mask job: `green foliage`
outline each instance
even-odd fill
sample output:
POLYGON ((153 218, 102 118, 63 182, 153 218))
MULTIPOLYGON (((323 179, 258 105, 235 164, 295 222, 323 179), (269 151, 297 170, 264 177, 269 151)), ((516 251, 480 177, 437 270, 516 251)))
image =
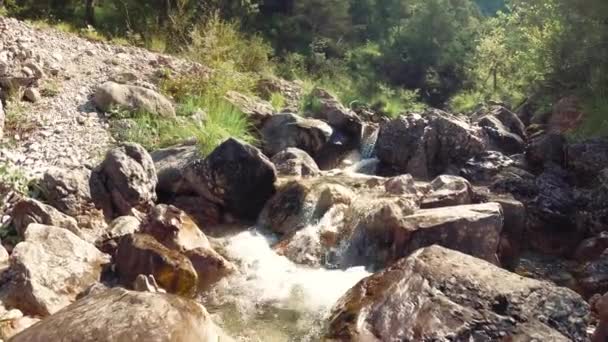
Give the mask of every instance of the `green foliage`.
POLYGON ((285 97, 280 93, 272 93, 270 97, 270 102, 274 109, 278 111, 279 111, 285 108, 286 102, 285 97))
MULTIPOLYGON (((21 194, 27 194, 29 181, 23 173, 16 169, 10 167, 6 164, 0 164, 0 194, 5 195, 10 191, 14 191, 21 194)), ((0 206, 3 206, 2 200, 5 196, 0 196, 0 206)))
POLYGON ((14 101, 8 102, 5 111, 4 133, 10 137, 23 137, 34 132, 38 128, 38 124, 27 114, 27 105, 15 99, 14 101))
POLYGON ((602 93, 595 94, 584 101, 582 108, 584 115, 583 121, 579 127, 577 127, 575 131, 570 134, 570 138, 578 140, 590 137, 604 137, 608 136, 608 94, 606 90, 602 90, 602 93))
POLYGON ((192 139, 196 140, 203 154, 207 154, 229 137, 233 137, 254 144, 256 140, 246 116, 228 103, 220 99, 214 99, 202 97, 190 97, 178 106, 178 119, 167 119, 146 113, 121 113, 112 126, 112 133, 118 140, 136 142, 150 150, 171 146, 192 139))

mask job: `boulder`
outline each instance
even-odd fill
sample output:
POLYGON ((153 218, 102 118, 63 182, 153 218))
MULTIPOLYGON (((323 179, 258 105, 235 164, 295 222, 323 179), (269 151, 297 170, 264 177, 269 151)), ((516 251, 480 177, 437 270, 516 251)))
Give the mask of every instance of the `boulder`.
POLYGON ((225 277, 234 273, 237 271, 237 267, 222 256, 209 246, 204 247, 199 247, 185 251, 185 254, 191 262, 198 275, 198 290, 205 290, 225 277))
POLYGON ((608 292, 608 250, 604 250, 598 258, 584 263, 576 270, 575 275, 579 291, 587 298, 597 294, 602 294, 608 292))
POLYGON ((20 332, 26 329, 40 321, 40 319, 28 316, 24 316, 20 310, 16 309, 12 309, 7 311, 0 314, 0 339, 5 340, 9 339, 20 332))
POLYGON ((274 94, 280 94, 283 98, 285 103, 283 108, 276 108, 276 109, 294 113, 298 112, 302 101, 303 91, 302 82, 298 81, 289 81, 274 77, 263 77, 258 82, 256 89, 260 96, 266 100, 270 100, 274 94))
POLYGON ((192 194, 192 190, 184 176, 183 172, 186 165, 190 162, 200 157, 197 146, 195 145, 180 145, 154 151, 150 154, 155 166, 158 179, 156 190, 160 197, 167 197, 185 194, 192 194))
POLYGON ((183 252, 197 248, 210 248, 210 244, 207 238, 199 228, 185 212, 173 206, 164 204, 159 204, 151 209, 141 227, 141 231, 152 236, 166 247, 175 251, 183 252))
POLYGON ((99 87, 94 94, 93 101, 99 110, 106 112, 110 112, 115 109, 127 110, 133 112, 145 112, 167 118, 175 118, 176 116, 172 103, 164 96, 150 89, 137 86, 120 84, 113 82, 106 82, 99 87))
POLYGON ((398 205, 380 202, 381 206, 376 206, 370 203, 366 216, 361 219, 349 241, 349 245, 346 252, 349 265, 362 265, 386 266, 402 257, 407 255, 420 248, 436 244, 462 252, 488 261, 497 264, 497 254, 501 232, 503 227, 503 217, 500 205, 496 203, 488 203, 437 208, 414 211, 415 206, 399 201, 398 205))
POLYGON ((608 166, 608 139, 593 139, 567 145, 566 150, 566 160, 567 168, 575 173, 577 177, 577 182, 582 185, 587 185, 592 183, 602 170, 608 166))
POLYGON ((39 102, 42 98, 42 96, 37 88, 27 88, 24 92, 23 98, 28 101, 34 103, 39 102))
POLYGON ((486 151, 468 160, 460 170, 459 174, 463 177, 472 182, 483 183, 491 182, 493 178, 505 168, 516 163, 511 158, 498 151, 486 151))
POLYGON ((333 127, 349 135, 356 144, 360 141, 362 133, 362 121, 357 114, 343 106, 338 99, 338 98, 321 88, 315 88, 311 93, 312 101, 314 101, 312 117, 322 120, 328 123, 333 127))
POLYGON ((393 170, 400 173, 409 173, 418 178, 428 179, 436 176, 446 171, 450 165, 462 165, 472 157, 485 150, 487 138, 480 128, 472 126, 463 119, 438 110, 433 110, 422 114, 415 114, 403 115, 381 125, 376 148, 376 153, 381 162, 393 170))
POLYGON ((566 255, 572 251, 584 237, 586 227, 577 227, 576 220, 577 204, 573 189, 568 182, 568 174, 562 169, 556 167, 546 169, 535 181, 538 193, 532 200, 527 202, 527 221, 526 240, 532 248, 544 253, 556 255, 566 255))
POLYGON ((122 284, 126 286, 132 286, 138 275, 152 275, 167 292, 189 297, 194 296, 198 285, 198 276, 192 264, 188 258, 179 252, 171 250, 164 246, 153 237, 146 234, 132 234, 123 237, 119 243, 115 258, 115 263, 116 271, 122 284))
POLYGON ((172 199, 169 203, 186 212, 196 223, 200 227, 214 226, 222 222, 222 208, 218 205, 201 196, 185 196, 178 196, 172 199))
POLYGON ((565 139, 561 134, 540 132, 530 137, 528 145, 525 151, 526 158, 529 164, 535 168, 542 169, 544 165, 552 163, 561 166, 564 164, 564 159, 565 139))
POLYGON ((247 116, 252 124, 256 127, 261 128, 266 121, 277 111, 281 110, 283 108, 273 108, 272 104, 265 100, 255 97, 242 94, 235 91, 228 91, 223 98, 237 108, 247 116))
POLYGON ((385 190, 388 193, 396 195, 413 195, 415 196, 419 194, 419 191, 413 178, 410 174, 405 174, 398 176, 392 177, 386 180, 384 184, 385 190))
POLYGON ((25 241, 18 244, 11 254, 9 271, 10 281, 5 289, 6 303, 31 315, 47 316, 56 312, 73 302, 79 294, 92 284, 99 281, 103 266, 109 263, 110 257, 98 250, 91 244, 84 241, 66 229, 36 224, 32 224, 25 230, 25 241))
POLYGON ((105 228, 105 214, 110 215, 111 211, 111 202, 108 197, 102 184, 97 175, 86 169, 67 170, 56 168, 51 168, 44 174, 42 179, 39 184, 44 201, 61 212, 76 219, 81 229, 87 228, 92 230, 91 235, 99 235, 105 228))
POLYGON ((227 336, 213 322, 204 307, 194 301, 169 294, 131 291, 120 288, 114 288, 87 296, 59 312, 15 336, 11 341, 18 342, 32 342, 65 341, 67 332, 70 341, 89 342, 138 341, 220 342, 232 342, 231 338, 227 336))
POLYGON ((578 245, 574 252, 573 257, 576 260, 582 263, 594 260, 599 258, 606 249, 608 249, 608 232, 604 231, 597 236, 592 237, 584 240, 578 245))
POLYGON ((489 137, 489 146, 491 149, 503 152, 507 154, 513 154, 523 152, 525 145, 526 134, 524 125, 516 114, 501 106, 494 106, 487 112, 480 113, 476 114, 474 120, 478 125, 482 127, 489 137))
POLYGON ((1 99, 0 101, 0 139, 2 139, 4 135, 5 120, 6 116, 3 105, 1 99))
POLYGON ((97 244, 100 250, 112 256, 114 256, 121 238, 124 236, 139 232, 141 228, 141 221, 137 218, 133 216, 120 216, 112 221, 104 235, 100 239, 97 244))
POLYGON ((202 160, 196 160, 188 164, 185 169, 184 174, 192 187, 198 194, 219 205, 240 218, 244 219, 255 220, 266 202, 275 192, 276 171, 274 165, 257 148, 234 139, 230 138, 217 147, 208 157, 202 160))
POLYGON ((30 224, 34 223, 53 226, 66 229, 82 238, 79 228, 75 219, 62 213, 56 209, 50 206, 33 199, 28 198, 24 198, 15 204, 11 213, 13 225, 20 237, 24 238, 26 229, 30 224))
POLYGON ((510 269, 514 268, 518 260, 520 254, 523 249, 526 225, 526 208, 523 203, 515 199, 510 195, 492 195, 490 201, 500 204, 502 210, 504 222, 502 231, 500 237, 498 256, 500 262, 502 266, 510 269))
POLYGON ((516 167, 509 166, 498 173, 492 180, 490 187, 491 190, 497 193, 508 193, 512 194, 517 198, 523 198, 530 199, 537 195, 539 190, 536 184, 536 177, 526 170, 516 167))
POLYGON ((145 212, 153 203, 157 197, 155 191, 158 179, 152 158, 142 146, 132 143, 124 143, 119 146, 107 152, 104 160, 95 172, 103 185, 112 202, 114 212, 113 216, 128 215, 133 208, 145 212))
POLYGON ((472 204, 472 189, 470 184, 466 179, 457 176, 441 175, 434 179, 430 184, 430 191, 424 195, 420 206, 425 209, 468 204, 472 204))
POLYGON ((277 170, 278 176, 289 176, 308 177, 319 176, 320 171, 314 159, 304 151, 297 148, 288 148, 273 156, 271 160, 274 164, 277 170))
POLYGON ((331 207, 340 204, 351 204, 356 194, 347 186, 331 178, 315 178, 288 182, 280 187, 277 192, 266 204, 258 220, 259 225, 279 234, 283 235, 293 233, 309 225, 319 221, 331 207))
POLYGON ((547 283, 522 277, 499 268, 489 263, 462 253, 437 246, 432 246, 419 250, 388 268, 361 281, 350 290, 335 304, 330 317, 327 339, 343 341, 486 341, 501 340, 524 341, 538 340, 545 341, 586 341, 589 306, 576 292, 547 283))
POLYGON ((303 118, 294 114, 277 114, 268 120, 262 128, 261 133, 264 144, 263 151, 271 157, 289 147, 295 147, 305 151, 314 158, 328 143, 333 133, 332 127, 320 120, 303 118))

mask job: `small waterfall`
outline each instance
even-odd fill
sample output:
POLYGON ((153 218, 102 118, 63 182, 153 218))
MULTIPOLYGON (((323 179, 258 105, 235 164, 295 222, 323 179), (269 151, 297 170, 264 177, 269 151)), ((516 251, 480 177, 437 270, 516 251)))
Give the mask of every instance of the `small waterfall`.
POLYGON ((279 255, 270 247, 274 241, 254 228, 224 239, 224 251, 227 257, 239 264, 240 273, 224 279, 203 298, 203 302, 221 326, 239 341, 317 341, 322 331, 323 323, 331 307, 345 292, 369 274, 363 267, 356 267, 345 270, 330 270, 323 268, 311 268, 296 264, 285 257, 279 255))
POLYGON ((363 132, 361 141, 360 152, 363 159, 367 159, 375 157, 375 148, 378 137, 379 132, 379 128, 374 125, 367 124, 363 128, 363 132))

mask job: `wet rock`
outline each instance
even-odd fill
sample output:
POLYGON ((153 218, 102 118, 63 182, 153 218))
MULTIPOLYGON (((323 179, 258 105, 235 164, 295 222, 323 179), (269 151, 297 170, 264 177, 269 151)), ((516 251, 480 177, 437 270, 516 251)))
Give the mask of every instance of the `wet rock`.
POLYGON ((25 232, 25 241, 18 244, 14 249, 11 255, 9 274, 11 281, 4 290, 7 297, 6 303, 29 314, 45 316, 55 313, 75 300, 77 296, 89 286, 99 280, 104 265, 109 263, 109 257, 98 250, 91 244, 84 241, 66 229, 35 224, 31 224, 25 232))
POLYGON ((87 296, 73 304, 14 337, 12 341, 42 342, 64 340, 67 331, 71 340, 83 342, 143 341, 228 342, 232 341, 213 322, 204 307, 193 301, 170 294, 130 291, 120 288, 115 288, 87 296))
POLYGON ((138 275, 142 274, 147 275, 153 275, 158 282, 166 291, 184 296, 190 297, 194 296, 197 287, 198 279, 197 273, 189 259, 179 252, 168 249, 159 242, 152 236, 144 234, 132 234, 122 238, 117 249, 115 259, 116 271, 122 284, 126 286, 131 286, 138 275))
POLYGON ((104 160, 95 172, 104 186, 111 199, 115 213, 113 216, 128 215, 132 209, 144 211, 151 206, 157 197, 155 191, 158 179, 152 158, 144 148, 137 144, 131 143, 124 143, 118 147, 108 151, 104 160))
POLYGON ((214 150, 207 158, 189 163, 186 167, 184 174, 195 191, 202 196, 219 205, 240 218, 255 220, 265 203, 275 192, 276 171, 274 166, 257 148, 234 139, 230 138, 214 150))
POLYGON ((254 97, 246 95, 233 91, 228 91, 224 97, 227 101, 233 105, 246 115, 247 115, 251 122, 256 127, 262 127, 265 122, 277 111, 281 110, 283 108, 274 108, 270 102, 254 97))
POLYGON ((567 168, 576 174, 578 183, 583 184, 588 184, 592 183, 602 170, 608 166, 608 139, 593 139, 579 143, 569 144, 566 148, 566 160, 567 168))
POLYGON ((491 182, 494 177, 507 167, 516 163, 511 158, 497 151, 487 151, 468 160, 460 171, 461 176, 472 182, 486 183, 491 182))
POLYGON ((461 177, 445 175, 441 175, 434 179, 430 184, 430 191, 422 197, 421 208, 434 208, 467 204, 472 204, 472 191, 470 183, 465 179, 461 177))
POLYGON ((333 127, 342 131, 351 137, 357 143, 361 139, 362 131, 362 121, 357 115, 357 114, 343 106, 337 98, 325 90, 320 88, 314 88, 311 94, 315 103, 313 115, 314 118, 322 120, 328 123, 333 127))
POLYGON ((326 123, 320 120, 303 118, 293 114, 277 114, 267 121, 261 131, 264 143, 264 152, 269 155, 272 156, 290 147, 295 147, 305 151, 314 158, 330 140, 334 130, 326 123))
POLYGON ((198 286, 199 290, 205 290, 225 277, 234 273, 238 269, 235 265, 228 261, 222 256, 209 246, 205 246, 192 249, 186 251, 185 254, 191 262, 198 275, 198 286))
POLYGON ((81 235, 80 230, 75 219, 62 213, 56 209, 50 206, 33 199, 28 198, 24 198, 17 203, 14 207, 11 214, 13 221, 13 225, 21 237, 25 237, 25 230, 30 224, 34 223, 53 226, 66 229, 79 236, 81 235))
POLYGON ((508 193, 512 194, 518 198, 523 198, 530 199, 537 195, 539 191, 539 189, 536 183, 536 177, 528 171, 515 167, 507 167, 501 171, 494 177, 490 186, 491 190, 498 193, 508 193))
POLYGON ((479 128, 475 128, 460 118, 438 110, 433 110, 423 114, 412 114, 403 116, 381 125, 378 140, 376 146, 376 152, 379 159, 385 164, 397 171, 403 173, 409 173, 418 178, 432 178, 444 172, 451 165, 463 164, 473 156, 482 152, 486 147, 486 138, 479 128))
POLYGON ((154 151, 150 154, 155 166, 158 179, 156 190, 160 196, 171 196, 183 194, 191 194, 192 190, 184 176, 183 172, 186 165, 197 158, 199 158, 198 149, 196 145, 180 145, 154 151))
POLYGON ((275 165, 279 176, 287 176, 310 177, 316 176, 320 174, 320 171, 315 161, 304 151, 297 148, 288 148, 273 156, 271 160, 275 165))
POLYGON ((579 295, 567 289, 554 286, 549 283, 521 277, 476 258, 437 246, 433 246, 419 250, 390 267, 363 280, 345 294, 335 305, 330 318, 328 338, 341 341, 438 340, 500 340, 504 339, 527 340, 532 336, 544 341, 585 341, 589 307, 579 295))
POLYGON ((120 84, 113 82, 106 82, 99 87, 94 94, 93 101, 99 110, 106 112, 110 112, 114 109, 120 109, 134 112, 141 111, 168 118, 174 118, 176 115, 172 103, 162 95, 150 89, 137 86, 120 84))
POLYGON ((546 170, 536 178, 536 186, 539 192, 533 200, 527 203, 527 224, 526 239, 532 248, 545 253, 562 255, 571 252, 584 237, 584 231, 578 231, 575 219, 575 213, 577 209, 577 205, 572 188, 567 181, 567 173, 557 167, 546 170))
POLYGON ((547 133, 541 132, 531 137, 525 152, 526 158, 527 160, 533 167, 540 168, 547 164, 552 163, 560 166, 564 164, 564 157, 565 139, 561 134, 553 133, 547 133))
POLYGON ((346 186, 334 180, 330 179, 316 178, 318 179, 304 179, 290 182, 280 187, 277 192, 266 204, 262 212, 258 221, 260 225, 280 234, 290 234, 320 220, 327 211, 333 206, 339 204, 351 204, 356 194, 346 186))

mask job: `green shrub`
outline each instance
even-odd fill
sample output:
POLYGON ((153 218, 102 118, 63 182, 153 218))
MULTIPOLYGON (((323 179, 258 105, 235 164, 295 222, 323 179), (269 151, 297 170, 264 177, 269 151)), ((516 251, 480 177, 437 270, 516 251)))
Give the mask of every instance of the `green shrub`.
MULTIPOLYGON (((146 113, 134 113, 126 125, 118 125, 113 131, 114 136, 119 140, 136 142, 150 150, 166 147, 180 143, 190 139, 196 139, 202 153, 207 154, 229 137, 233 137, 249 143, 256 143, 252 128, 245 115, 226 101, 216 98, 190 97, 178 106, 178 119, 166 119, 146 113), (203 114, 201 123, 190 116, 199 110, 203 114)), ((117 119, 124 119, 125 113, 117 119)))
POLYGON ((452 111, 465 114, 473 111, 479 107, 480 105, 484 103, 486 99, 485 95, 477 91, 465 91, 467 92, 462 92, 452 97, 449 102, 449 107, 452 111))
POLYGON ((286 104, 286 102, 285 97, 280 93, 276 93, 276 92, 271 94, 270 98, 270 102, 274 109, 278 111, 279 111, 285 108, 286 104))
POLYGON ((591 137, 608 137, 608 95, 604 92, 600 92, 600 93, 583 101, 582 110, 584 114, 583 120, 577 129, 569 135, 571 139, 578 140, 591 137))

